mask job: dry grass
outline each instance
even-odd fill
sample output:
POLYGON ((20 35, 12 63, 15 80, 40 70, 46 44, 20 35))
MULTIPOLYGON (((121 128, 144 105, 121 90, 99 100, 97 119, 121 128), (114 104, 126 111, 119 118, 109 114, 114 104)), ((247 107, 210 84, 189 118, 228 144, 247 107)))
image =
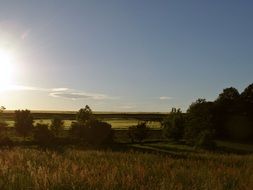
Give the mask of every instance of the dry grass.
POLYGON ((198 159, 176 159, 166 156, 133 152, 91 151, 75 150, 69 149, 61 153, 24 148, 15 148, 11 149, 0 150, 0 189, 81 189, 160 189, 211 189, 243 189, 241 190, 253 189, 253 156, 225 155, 205 153, 198 159))

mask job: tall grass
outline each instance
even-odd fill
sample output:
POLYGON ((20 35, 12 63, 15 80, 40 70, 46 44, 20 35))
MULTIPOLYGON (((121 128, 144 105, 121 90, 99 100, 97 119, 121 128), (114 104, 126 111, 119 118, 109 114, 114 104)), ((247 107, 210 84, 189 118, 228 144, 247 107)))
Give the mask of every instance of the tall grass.
POLYGON ((19 148, 0 150, 0 189, 76 189, 141 189, 145 190, 150 189, 210 189, 243 189, 241 190, 253 189, 253 155, 247 155, 243 156, 235 155, 223 155, 211 153, 205 153, 197 158, 181 159, 177 159, 166 156, 144 153, 130 151, 126 152, 98 151, 88 151, 73 149, 68 149, 63 152, 46 151, 35 149, 19 148))

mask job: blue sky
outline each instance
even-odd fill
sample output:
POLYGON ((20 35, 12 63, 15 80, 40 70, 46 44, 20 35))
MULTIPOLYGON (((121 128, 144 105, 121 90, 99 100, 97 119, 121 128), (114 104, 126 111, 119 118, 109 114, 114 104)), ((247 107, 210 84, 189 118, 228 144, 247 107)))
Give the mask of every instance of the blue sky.
MULTIPOLYGON (((253 81, 252 73, 253 69, 253 14, 251 1, 182 1, 116 0, 112 1, 58 0, 31 1, 25 0, 1 0, 0 13, 0 49, 10 52, 14 58, 12 62, 13 73, 9 88, 0 91, 0 103, 10 109, 77 110, 87 104, 94 110, 103 111, 169 111, 173 107, 181 108, 185 111, 190 103, 199 98, 214 100, 225 87, 235 86, 240 92, 253 81)), ((3 68, 0 72, 5 72, 3 68)))

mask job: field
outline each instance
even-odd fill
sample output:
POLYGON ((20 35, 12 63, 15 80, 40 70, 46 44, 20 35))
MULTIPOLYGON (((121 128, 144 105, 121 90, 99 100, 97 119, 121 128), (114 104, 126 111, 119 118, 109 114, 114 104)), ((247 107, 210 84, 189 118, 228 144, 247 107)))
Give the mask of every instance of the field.
MULTIPOLYGON (((160 123, 161 119, 165 117, 167 115, 164 113, 128 113, 98 112, 94 115, 101 120, 102 120, 111 124, 113 129, 126 129, 130 126, 136 125, 140 122, 147 121, 148 126, 153 129, 157 129, 161 128, 161 124, 160 123)), ((65 128, 68 129, 71 125, 72 122, 75 121, 75 112, 61 112, 59 111, 55 112, 51 112, 36 111, 32 112, 34 119, 34 124, 38 123, 51 124, 51 119, 55 117, 59 117, 63 119, 65 128)), ((9 127, 13 127, 14 126, 13 115, 13 111, 8 111, 3 114, 3 118, 7 121, 9 127)))
POLYGON ((122 151, 104 150, 89 150, 73 149, 69 148, 64 150, 58 151, 49 150, 45 151, 32 148, 15 148, 0 150, 0 189, 116 189, 162 189, 166 190, 189 189, 209 189, 232 190, 234 189, 249 190, 253 188, 253 155, 218 154, 209 152, 197 152, 193 154, 196 156, 180 157, 175 157, 168 155, 145 153, 133 150, 122 151))
MULTIPOLYGON (((4 116, 8 122, 9 126, 5 132, 14 143, 11 148, 3 146, 0 149, 0 189, 47 189, 52 190, 77 189, 124 189, 128 190, 137 189, 155 189, 174 190, 195 189, 242 190, 253 189, 253 144, 248 144, 235 142, 217 141, 217 148, 214 152, 195 148, 187 145, 182 142, 175 143, 166 139, 162 136, 160 121, 165 115, 149 114, 134 114, 104 113, 100 113, 99 118, 111 124, 114 131, 114 143, 109 146, 92 146, 85 144, 64 144, 46 149, 35 144, 30 137, 25 140, 21 137, 17 135, 14 129, 13 112, 4 116), (137 124, 142 121, 147 121, 150 128, 148 136, 143 143, 132 143, 129 137, 126 129, 130 126, 137 124)), ((52 119, 56 114, 64 119, 65 128, 69 129, 71 122, 75 121, 73 113, 38 113, 35 114, 35 123, 45 123, 50 124, 52 119)), ((63 138, 68 136, 67 130, 63 130, 63 138)))

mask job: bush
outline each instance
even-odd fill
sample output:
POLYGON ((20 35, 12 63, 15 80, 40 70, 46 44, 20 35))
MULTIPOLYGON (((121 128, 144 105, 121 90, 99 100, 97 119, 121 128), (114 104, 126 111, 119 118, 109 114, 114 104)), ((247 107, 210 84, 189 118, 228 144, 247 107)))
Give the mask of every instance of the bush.
POLYGON ((216 143, 213 140, 213 132, 206 130, 207 131, 202 131, 197 138, 195 142, 195 147, 199 147, 207 149, 214 149, 216 147, 216 143))
POLYGON ((25 138, 31 132, 33 128, 33 119, 32 115, 29 110, 17 110, 16 109, 14 118, 16 131, 25 138))
POLYGON ((80 109, 77 113, 76 118, 77 122, 83 124, 84 124, 88 121, 94 118, 92 111, 88 105, 86 105, 85 108, 80 109))
POLYGON ((62 131, 64 127, 64 123, 62 119, 60 117, 56 117, 52 119, 52 123, 50 127, 51 129, 51 130, 55 136, 59 136, 60 132, 62 131))
POLYGON ((91 144, 98 145, 112 143, 113 141, 113 132, 111 128, 111 125, 105 122, 97 120, 98 119, 93 119, 86 121, 86 124, 75 122, 72 123, 71 132, 72 135, 76 138, 84 142, 91 144))
POLYGON ((210 141, 210 142, 206 144, 212 144, 211 141, 213 141, 214 136, 213 117, 212 113, 213 103, 209 102, 207 102, 203 99, 198 99, 197 101, 193 103, 187 111, 187 117, 185 130, 184 134, 184 138, 185 138, 187 143, 191 145, 197 146, 204 145, 206 141, 210 141))
POLYGON ((137 126, 132 126, 128 128, 128 133, 130 140, 131 138, 132 143, 136 141, 135 140, 139 142, 139 143, 143 142, 144 139, 147 138, 148 134, 148 129, 149 131, 148 125, 147 127, 146 122, 143 122, 136 125, 137 126))
POLYGON ((175 140, 177 141, 183 138, 184 132, 185 123, 185 119, 183 113, 179 110, 181 109, 176 110, 174 107, 168 117, 164 119, 164 120, 162 123, 163 129, 163 133, 166 138, 175 140))
POLYGON ((41 146, 50 146, 54 145, 53 143, 54 137, 53 132, 49 130, 49 126, 46 124, 42 124, 38 123, 36 126, 36 128, 34 132, 34 139, 37 144, 41 146))

